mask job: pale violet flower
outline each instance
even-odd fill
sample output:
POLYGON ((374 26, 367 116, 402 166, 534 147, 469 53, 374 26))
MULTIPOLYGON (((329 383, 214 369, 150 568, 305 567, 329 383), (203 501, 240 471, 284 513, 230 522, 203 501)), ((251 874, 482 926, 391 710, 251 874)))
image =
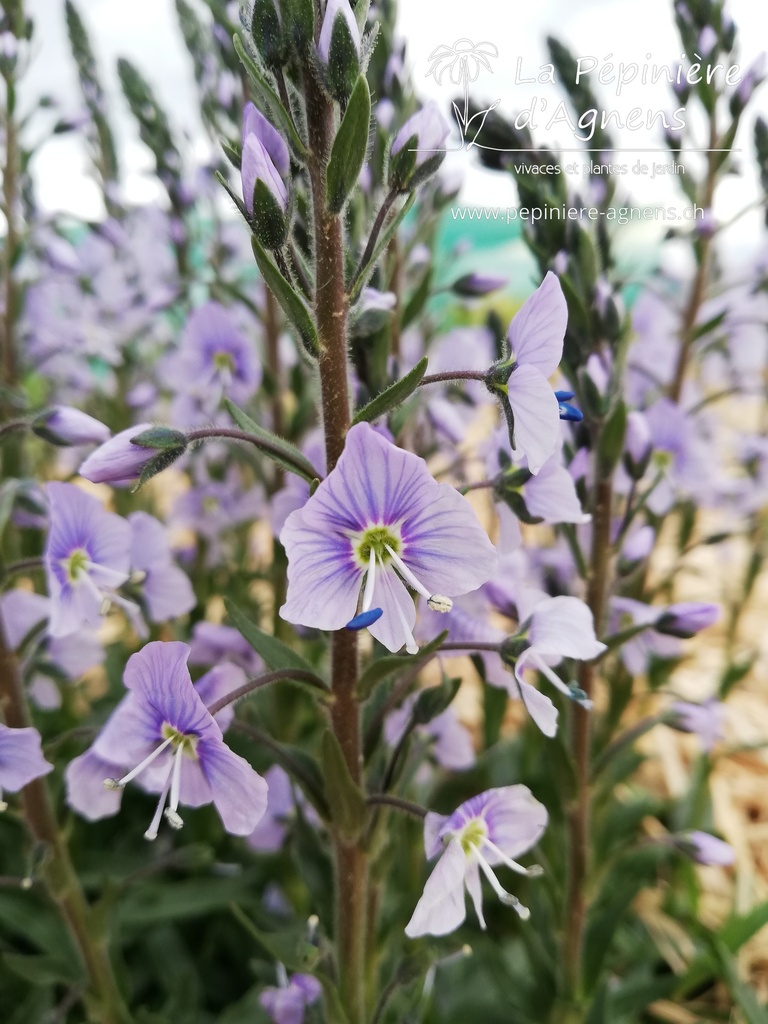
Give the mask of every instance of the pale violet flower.
POLYGON ((144 837, 155 840, 163 816, 175 830, 184 824, 178 809, 182 805, 194 807, 213 802, 227 831, 237 835, 249 835, 261 819, 267 804, 267 784, 246 761, 226 745, 221 734, 233 718, 230 705, 222 709, 214 719, 204 701, 214 701, 225 692, 230 692, 244 681, 243 671, 229 664, 213 670, 205 684, 193 685, 187 665, 190 649, 186 644, 173 641, 149 643, 129 659, 123 679, 129 692, 119 704, 89 750, 67 766, 68 804, 90 820, 118 812, 121 790, 136 778, 147 791, 160 794, 155 813, 144 837))
POLYGON ((530 471, 535 476, 555 451, 560 435, 560 413, 558 399, 548 381, 560 363, 568 314, 566 302, 558 278, 549 271, 542 284, 526 301, 513 318, 508 331, 509 357, 490 369, 488 386, 500 399, 508 424, 513 453, 527 458, 530 471))
MULTIPOLYGON (((558 712, 551 700, 525 680, 525 670, 532 670, 542 673, 558 690, 587 709, 591 708, 591 702, 575 684, 568 685, 552 669, 565 658, 589 661, 606 651, 606 645, 596 639, 592 612, 585 603, 574 597, 559 596, 537 599, 528 615, 523 610, 521 630, 502 645, 502 657, 513 666, 516 686, 531 717, 544 734, 549 737, 556 735, 558 712)), ((512 695, 517 696, 514 683, 509 687, 512 695)))
POLYGON ((523 875, 534 876, 541 873, 539 867, 525 868, 515 860, 537 843, 547 824, 547 809, 534 798, 526 786, 516 785, 488 790, 464 802, 448 817, 433 813, 427 814, 424 826, 425 853, 428 859, 440 857, 425 886, 424 891, 405 930, 407 935, 412 938, 428 934, 445 935, 459 927, 465 919, 465 887, 471 896, 480 925, 485 928, 482 906, 481 873, 486 877, 493 890, 505 905, 512 906, 523 920, 529 917, 529 912, 516 897, 504 890, 493 869, 503 866, 523 875))
POLYGON ((474 591, 494 574, 498 557, 468 501, 452 487, 435 482, 422 459, 393 445, 365 422, 350 428, 343 453, 336 466, 302 508, 290 514, 280 536, 288 557, 288 592, 280 616, 295 624, 328 630, 366 624, 375 638, 394 653, 404 646, 410 654, 419 651, 412 634, 416 615, 409 588, 422 595, 433 610, 449 611, 452 597, 474 591), (357 622, 359 609, 366 618, 357 622))

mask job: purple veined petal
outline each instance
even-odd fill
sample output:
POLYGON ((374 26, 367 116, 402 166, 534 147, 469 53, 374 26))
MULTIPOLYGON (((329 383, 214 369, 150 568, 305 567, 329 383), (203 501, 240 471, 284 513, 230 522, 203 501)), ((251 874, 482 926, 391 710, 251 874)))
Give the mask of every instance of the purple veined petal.
POLYGON ((373 605, 382 609, 383 613, 379 619, 368 627, 371 634, 391 652, 395 653, 405 647, 415 646, 413 631, 416 620, 415 605, 405 586, 392 569, 379 569, 376 574, 373 596, 373 605))
POLYGON ((235 753, 220 739, 206 738, 199 741, 197 751, 200 765, 213 793, 213 801, 227 831, 233 834, 246 836, 253 832, 266 810, 268 797, 268 786, 247 761, 235 753))
POLYGON ((35 779, 45 775, 52 771, 54 766, 45 760, 42 752, 40 733, 32 727, 20 728, 13 728, 0 724, 0 791, 5 790, 16 792, 35 779))
POLYGON ((526 505, 532 516, 539 517, 549 523, 588 523, 592 516, 583 512, 576 490, 574 482, 568 471, 559 461, 559 457, 556 453, 544 463, 538 474, 530 479, 524 489, 526 505))
POLYGON ((195 607, 196 599, 189 577, 172 560, 170 545, 165 527, 160 521, 147 513, 139 511, 127 516, 132 529, 131 570, 146 573, 142 588, 148 608, 150 618, 155 622, 162 622, 182 616, 195 607))
POLYGON ((244 145, 248 136, 254 135, 259 139, 269 155, 276 169, 282 178, 287 178, 290 172, 290 156, 288 147, 282 136, 252 102, 247 102, 244 111, 242 140, 244 145))
MULTIPOLYGON (((488 839, 506 856, 514 859, 531 849, 539 840, 548 823, 548 814, 544 805, 534 798, 529 789, 521 784, 491 789, 484 794, 486 798, 483 813, 488 829, 488 839)), ((495 865, 503 862, 492 850, 484 848, 482 852, 489 864, 495 865)))
POLYGON ((143 585, 144 596, 148 607, 149 616, 152 622, 164 622, 181 617, 195 607, 197 600, 189 577, 179 566, 169 564, 159 571, 149 574, 143 585))
POLYGON ((530 472, 535 475, 553 454, 560 438, 560 425, 558 403, 553 391, 546 379, 534 365, 520 365, 510 375, 507 385, 509 402, 514 415, 516 453, 527 456, 530 472))
POLYGON ((145 759, 163 740, 162 729, 165 719, 161 711, 148 701, 141 699, 129 692, 117 705, 92 745, 93 752, 103 760, 126 766, 127 771, 145 759))
POLYGON ((279 538, 289 553, 287 600, 280 610, 280 616, 287 621, 322 629, 334 630, 343 628, 355 615, 364 573, 354 560, 351 543, 347 537, 331 534, 305 525, 304 508, 290 514, 279 538))
POLYGON ((606 646, 595 638, 593 615, 588 606, 578 598, 562 596, 546 599, 535 607, 530 619, 529 638, 532 648, 547 658, 559 658, 567 657, 588 660, 596 657, 606 650, 606 646))
POLYGON ((517 683, 519 687, 519 695, 523 702, 530 717, 545 736, 551 738, 555 736, 557 732, 558 711, 549 697, 542 693, 535 687, 525 682, 516 671, 517 683))
POLYGON ((509 328, 508 337, 513 355, 518 364, 534 367, 546 378, 552 375, 560 363, 568 316, 567 306, 558 277, 550 271, 536 291, 528 298, 514 317, 509 328))
POLYGON ((426 816, 424 823, 424 840, 425 854, 428 860, 434 859, 444 848, 441 836, 441 831, 445 825, 450 819, 446 816, 429 811, 426 816))
POLYGON ((466 916, 464 893, 464 883, 467 867, 467 859, 458 840, 453 839, 448 844, 434 868, 425 885, 423 893, 405 930, 407 937, 414 938, 427 934, 438 935, 449 934, 462 924, 466 916))
POLYGON ((142 704, 147 704, 171 726, 186 735, 195 735, 202 738, 221 739, 221 730, 208 711, 192 683, 187 663, 190 649, 186 644, 176 641, 154 641, 146 645, 129 659, 124 674, 124 682, 127 688, 133 692, 142 704))
POLYGON ((483 912, 482 899, 482 893, 479 864, 477 860, 470 857, 466 867, 465 882, 467 890, 472 900, 475 911, 481 928, 486 931, 486 924, 483 912))
MULTIPOLYGON (((197 680, 195 687, 206 708, 218 700, 230 694, 245 684, 247 680, 246 674, 241 667, 232 663, 224 663, 216 666, 197 680)), ((229 727, 234 717, 234 703, 223 707, 214 717, 223 734, 229 727)))
POLYGON ((435 484, 435 489, 429 504, 423 506, 403 523, 402 534, 404 544, 401 557, 411 570, 432 593, 443 593, 451 597, 465 594, 477 589, 494 575, 498 566, 498 553, 479 523, 471 503, 455 489, 446 484, 435 484))
POLYGON ((121 777, 132 765, 107 762, 91 748, 68 764, 65 772, 66 794, 66 803, 79 815, 89 821, 94 821, 117 814, 120 810, 123 789, 107 789, 104 784, 104 779, 121 777))

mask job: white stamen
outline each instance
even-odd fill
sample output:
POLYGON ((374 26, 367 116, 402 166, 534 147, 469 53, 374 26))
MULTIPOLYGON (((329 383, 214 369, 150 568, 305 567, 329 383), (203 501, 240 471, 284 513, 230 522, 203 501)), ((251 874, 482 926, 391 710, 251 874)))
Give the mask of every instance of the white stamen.
POLYGON ((470 844, 476 855, 479 865, 492 887, 494 891, 504 905, 511 906, 518 914, 522 920, 527 920, 530 916, 530 911, 513 895, 503 888, 494 873, 492 869, 481 853, 477 845, 473 843, 470 844))
POLYGON ((392 548, 385 542, 384 546, 403 577, 417 592, 427 599, 427 603, 431 610, 439 612, 449 612, 453 607, 451 599, 442 595, 432 595, 407 566, 392 548))
POLYGON ((408 625, 403 611, 395 598, 394 604, 400 623, 406 638, 406 652, 412 655, 419 653, 419 648, 408 625))
POLYGON ((165 783, 161 792, 155 812, 149 827, 144 834, 144 838, 150 841, 154 841, 157 837, 159 825, 162 817, 164 807, 171 784, 171 772, 169 772, 165 783))
POLYGON ((178 813, 178 807, 180 795, 180 785, 181 769, 183 753, 183 745, 180 743, 174 755, 171 777, 170 799, 169 806, 165 811, 165 816, 171 826, 177 830, 183 827, 183 821, 181 817, 178 813))
POLYGON ((395 552, 392 547, 385 543, 384 546, 388 552, 394 563, 398 568, 405 579, 411 586, 415 590, 427 599, 431 597, 430 593, 426 588, 415 576, 395 552))
POLYGON ((279 988, 287 988, 289 983, 286 968, 280 961, 276 965, 276 971, 279 988))
POLYGON ((490 840, 483 835, 482 841, 501 861, 505 865, 516 872, 531 877, 540 877, 543 873, 543 868, 539 865, 534 865, 528 868, 513 860, 505 854, 490 840))
POLYGON ((123 788, 127 783, 131 781, 155 760, 167 747, 172 741, 173 737, 169 736, 151 753, 137 766, 119 780, 111 779, 104 779, 104 788, 111 789, 123 788))
POLYGON ((371 608, 373 597, 375 579, 376 559, 376 553, 372 544, 370 551, 369 564, 363 596, 362 612, 366 612, 371 608))
POLYGON ((147 576, 147 572, 143 570, 134 570, 131 574, 129 578, 129 583, 134 585, 138 585, 144 582, 147 576))

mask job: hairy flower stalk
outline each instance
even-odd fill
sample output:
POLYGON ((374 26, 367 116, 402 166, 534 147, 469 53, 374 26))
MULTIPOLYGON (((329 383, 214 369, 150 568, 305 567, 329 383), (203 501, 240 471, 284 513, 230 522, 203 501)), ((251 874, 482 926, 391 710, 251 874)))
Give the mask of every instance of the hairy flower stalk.
MULTIPOLYGON (((332 471, 342 452, 351 420, 347 360, 347 304, 345 286, 342 217, 327 210, 326 175, 334 132, 334 109, 311 71, 304 76, 310 149, 309 172, 311 188, 315 266, 315 316, 319 342, 318 366, 320 379, 322 414, 328 473, 332 471)), ((365 1019, 364 983, 366 960, 365 938, 367 933, 368 859, 360 841, 351 843, 334 833, 335 880, 335 930, 340 997, 350 1024, 362 1024, 365 1019)), ((359 706, 355 696, 358 668, 358 643, 356 631, 340 630, 331 634, 331 678, 335 700, 331 709, 331 726, 340 746, 352 779, 360 786, 362 777, 359 706)))

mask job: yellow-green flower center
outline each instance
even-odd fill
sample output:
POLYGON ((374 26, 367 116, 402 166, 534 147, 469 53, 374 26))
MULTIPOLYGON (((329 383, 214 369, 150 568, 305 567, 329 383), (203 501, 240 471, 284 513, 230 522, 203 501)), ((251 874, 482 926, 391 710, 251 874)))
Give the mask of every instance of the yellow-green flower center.
POLYGON ((83 549, 76 549, 70 553, 69 557, 64 560, 65 569, 70 580, 74 581, 78 579, 80 575, 86 571, 87 565, 90 561, 88 552, 83 549))
POLYGON ((221 350, 213 354, 213 362, 214 366, 217 371, 229 371, 231 374, 235 369, 235 364, 234 359, 231 353, 226 351, 221 350))
POLYGON ((161 730, 163 738, 171 740, 171 747, 176 749, 181 748, 184 755, 191 758, 196 758, 196 748, 198 740, 197 736, 182 733, 167 723, 164 723, 161 730))
POLYGON ((475 818, 465 825, 458 837, 463 851, 467 856, 473 851, 473 847, 478 847, 482 845, 482 841, 487 837, 488 834, 486 822, 480 818, 475 818))
POLYGON ((385 565, 391 560, 387 545, 397 554, 401 553, 402 543, 395 529, 388 526, 376 526, 369 528, 361 535, 356 538, 354 544, 354 551, 360 565, 367 570, 369 566, 371 551, 373 551, 379 564, 385 565))

